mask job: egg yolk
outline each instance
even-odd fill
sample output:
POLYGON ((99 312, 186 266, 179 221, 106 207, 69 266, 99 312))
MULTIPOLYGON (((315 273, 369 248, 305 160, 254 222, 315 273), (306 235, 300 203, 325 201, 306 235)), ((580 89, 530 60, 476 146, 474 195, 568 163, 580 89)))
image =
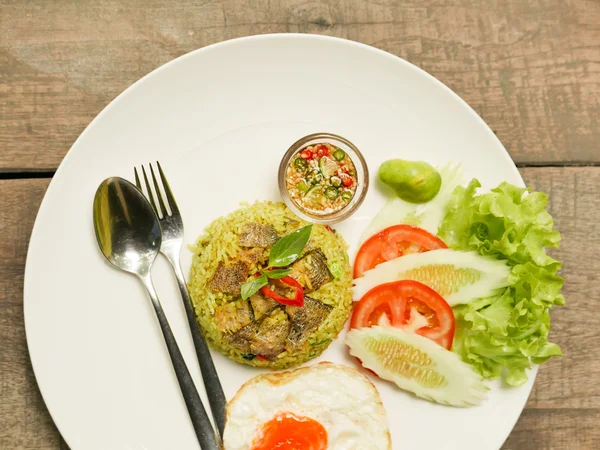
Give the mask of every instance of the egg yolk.
POLYGON ((327 433, 325 429, 319 422, 307 417, 299 417, 289 413, 285 413, 277 416, 263 425, 262 432, 259 437, 253 443, 252 450, 327 450, 327 433))

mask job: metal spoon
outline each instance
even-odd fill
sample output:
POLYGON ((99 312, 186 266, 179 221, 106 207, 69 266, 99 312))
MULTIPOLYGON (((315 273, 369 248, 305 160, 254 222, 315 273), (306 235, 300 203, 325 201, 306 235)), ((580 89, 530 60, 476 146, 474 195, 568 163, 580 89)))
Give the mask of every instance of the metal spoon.
POLYGON ((218 450, 219 448, 213 428, 192 379, 158 298, 151 279, 150 270, 161 246, 161 229, 157 218, 150 204, 143 194, 132 184, 123 178, 113 177, 103 181, 97 190, 94 200, 93 212, 95 233, 100 249, 108 261, 115 266, 138 277, 147 290, 155 310, 192 423, 202 450, 218 450))

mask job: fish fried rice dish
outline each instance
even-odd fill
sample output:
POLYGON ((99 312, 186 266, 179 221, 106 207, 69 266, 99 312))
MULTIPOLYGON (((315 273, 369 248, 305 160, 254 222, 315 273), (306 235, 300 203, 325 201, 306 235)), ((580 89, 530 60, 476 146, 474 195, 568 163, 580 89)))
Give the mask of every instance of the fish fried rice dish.
POLYGON ((198 320, 205 337, 211 346, 237 362, 254 366, 281 369, 298 365, 321 354, 338 335, 350 314, 352 303, 352 274, 347 253, 347 245, 339 233, 326 226, 310 225, 297 217, 282 203, 258 202, 219 218, 209 225, 196 242, 190 277, 189 290, 198 320))

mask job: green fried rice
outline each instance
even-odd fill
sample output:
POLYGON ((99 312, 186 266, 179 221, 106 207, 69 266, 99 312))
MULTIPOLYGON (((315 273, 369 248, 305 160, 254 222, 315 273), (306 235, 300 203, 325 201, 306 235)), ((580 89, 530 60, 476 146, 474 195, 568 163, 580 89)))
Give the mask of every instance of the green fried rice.
MULTIPOLYGON (((209 289, 207 285, 220 262, 228 263, 234 260, 245 248, 238 245, 238 239, 245 223, 256 223, 272 225, 280 238, 308 223, 295 216, 282 202, 263 201, 250 205, 246 204, 237 210, 212 222, 191 248, 194 252, 188 287, 198 321, 205 337, 211 346, 237 362, 254 366, 281 369, 298 365, 320 355, 337 336, 343 327, 350 313, 352 305, 351 287, 352 283, 352 274, 347 253, 347 245, 341 235, 322 225, 313 225, 311 237, 303 253, 319 247, 326 256, 329 269, 334 279, 310 293, 310 297, 332 307, 331 312, 314 332, 309 335, 304 345, 295 348, 289 347, 272 360, 268 360, 249 355, 228 344, 226 337, 215 322, 215 310, 220 306, 240 298, 240 294, 227 294, 209 289)), ((258 269, 254 267, 250 270, 248 281, 252 278, 258 269)))

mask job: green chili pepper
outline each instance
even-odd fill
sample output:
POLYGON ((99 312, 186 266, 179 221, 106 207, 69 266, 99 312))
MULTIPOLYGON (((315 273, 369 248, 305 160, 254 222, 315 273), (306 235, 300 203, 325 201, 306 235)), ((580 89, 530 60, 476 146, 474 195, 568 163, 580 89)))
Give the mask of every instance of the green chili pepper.
POLYGON ((311 171, 307 174, 306 178, 309 183, 314 185, 318 184, 323 180, 323 176, 320 172, 320 171, 316 169, 311 171))
POLYGON ((344 191, 341 195, 343 200, 347 202, 349 202, 353 197, 353 195, 351 191, 344 191))
POLYGON ((303 171, 307 169, 307 163, 304 159, 300 158, 296 158, 294 162, 294 165, 298 170, 303 171))
POLYGON ((343 160, 345 156, 346 155, 344 151, 340 149, 337 149, 333 154, 334 158, 339 161, 343 160))
POLYGON ((331 273, 333 277, 337 279, 340 278, 343 273, 343 270, 340 264, 336 262, 334 262, 329 265, 330 274, 331 273))
POLYGON ((324 192, 325 197, 330 200, 335 200, 338 196, 339 195, 338 190, 337 188, 333 186, 330 186, 326 188, 324 192))

